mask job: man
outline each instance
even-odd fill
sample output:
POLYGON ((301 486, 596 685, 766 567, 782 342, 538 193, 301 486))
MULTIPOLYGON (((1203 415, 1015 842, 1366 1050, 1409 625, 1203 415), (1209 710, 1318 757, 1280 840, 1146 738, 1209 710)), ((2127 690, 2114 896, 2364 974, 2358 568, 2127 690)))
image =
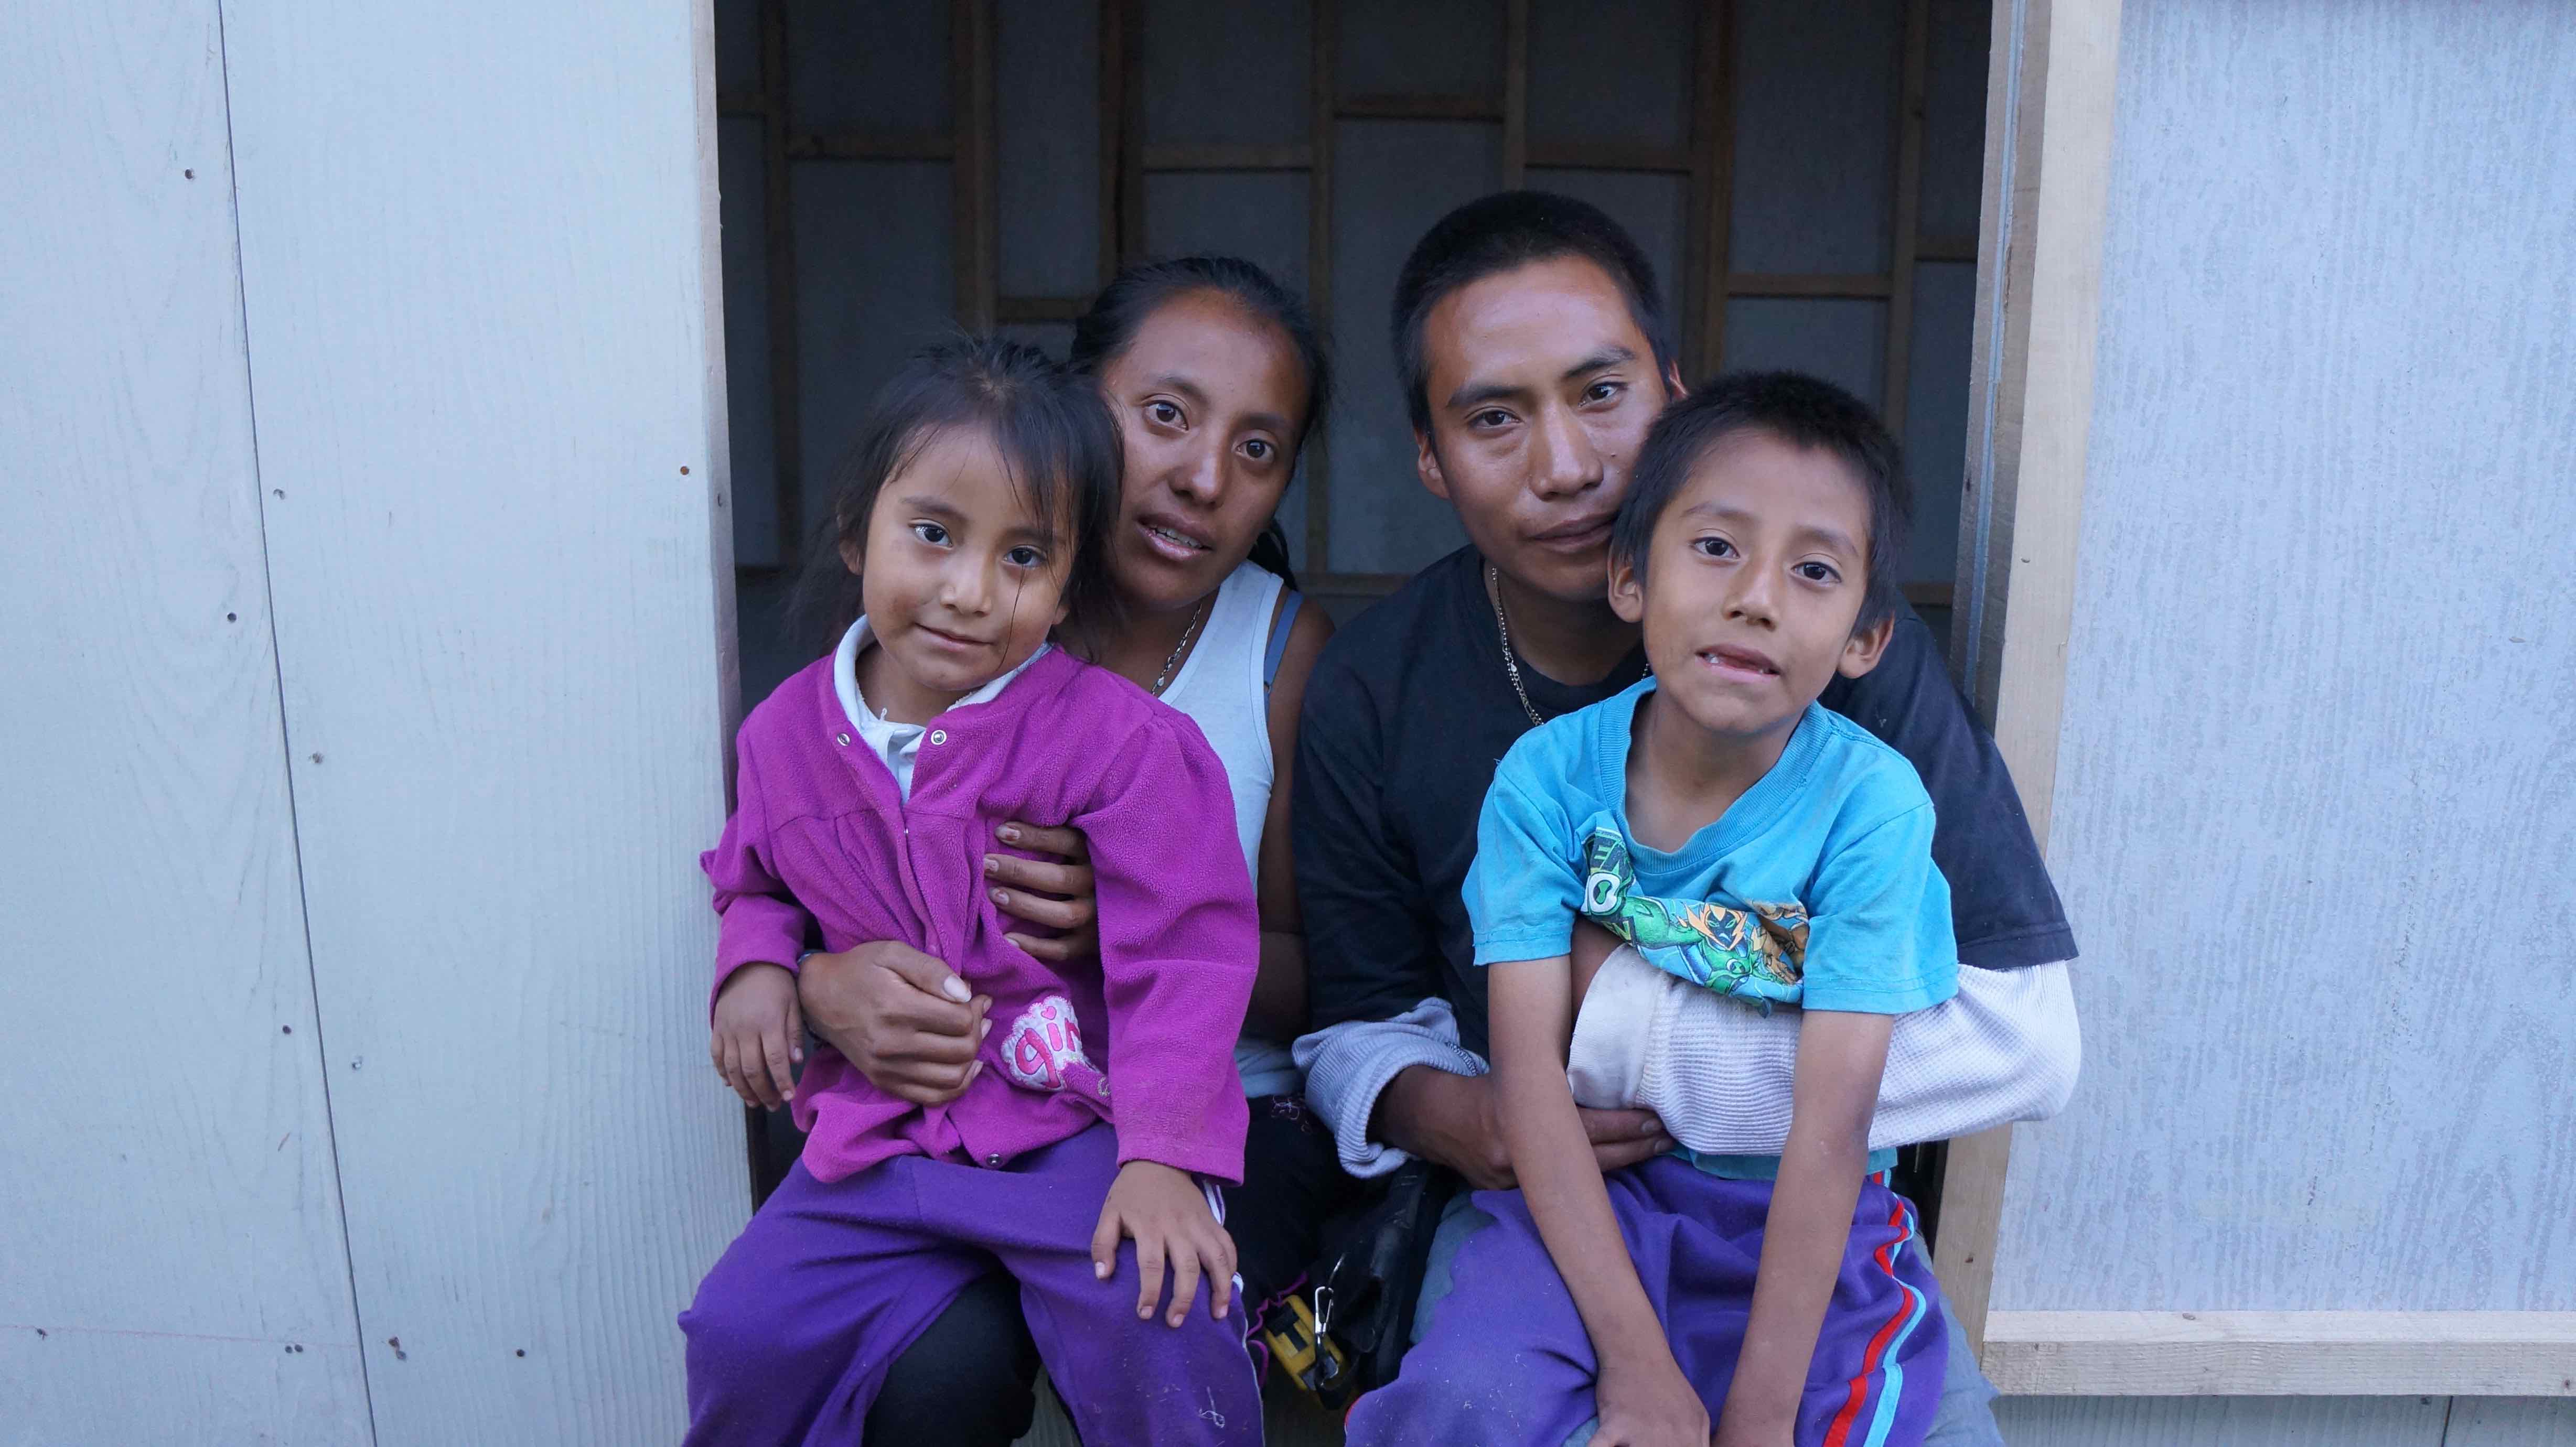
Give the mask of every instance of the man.
MULTIPOLYGON (((1313 1034, 1296 1047, 1311 1102, 1333 1127, 1346 1169, 1371 1176, 1419 1154, 1488 1189, 1512 1184, 1486 1068, 1485 990, 1460 893, 1495 763, 1525 729, 1624 690, 1646 669, 1639 635, 1606 602, 1609 528, 1649 425, 1681 387, 1654 275, 1637 244, 1595 207, 1525 191, 1472 201, 1435 224, 1406 262, 1394 302, 1395 343, 1424 486, 1454 506, 1470 542, 1345 628, 1325 650, 1305 697, 1294 796, 1297 875, 1307 936, 1313 1034)), ((1933 852, 1954 893, 1963 1003, 1924 1013, 1913 1049, 1983 1050, 1978 1088, 1932 1100, 1909 1097, 1901 1027, 1880 1109, 1944 1135, 2052 1111, 2071 1087, 2076 1043, 2064 967, 2075 945, 2000 760, 1947 677, 1926 627, 1908 611, 1876 671, 1835 685, 1822 699, 1907 754, 1934 800, 1940 823, 1933 852)), ((1692 1090, 1696 1149, 1776 1153, 1787 1130, 1796 1026, 1701 992, 1661 1001, 1713 1044, 1705 1090, 1692 1090)), ((1585 1127, 1605 1172, 1629 1166, 1674 1146, 1661 1121, 1640 1109, 1587 1109, 1585 1127)), ((1999 1442, 1972 1356, 1957 1344, 1932 1442, 1999 1442)), ((1456 1235, 1444 1227, 1433 1279, 1456 1235)))

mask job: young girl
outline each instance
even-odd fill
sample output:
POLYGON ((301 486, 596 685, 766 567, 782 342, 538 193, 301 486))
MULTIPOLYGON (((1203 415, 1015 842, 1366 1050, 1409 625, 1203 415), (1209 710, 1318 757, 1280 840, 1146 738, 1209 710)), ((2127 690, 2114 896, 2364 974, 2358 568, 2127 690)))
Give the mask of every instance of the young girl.
POLYGON ((984 1007, 975 1070, 961 1095, 927 1108, 877 1089, 833 1050, 816 1051, 793 1095, 803 1158, 711 1273, 685 1315, 693 1443, 855 1442, 887 1366, 966 1285, 998 1265, 1017 1280, 1027 1323, 1078 1428, 1094 1443, 1257 1442, 1259 1397, 1228 1306, 1234 1254, 1198 1178, 1240 1179, 1246 1116, 1230 1053, 1250 995, 1259 931, 1224 771, 1192 723, 1129 683, 1047 645, 1051 629, 1104 607, 1106 540, 1118 507, 1119 443, 1095 393, 1027 347, 984 340, 926 350, 884 392, 846 468, 834 514, 838 559, 859 612, 835 653, 793 677, 747 719, 738 742, 738 808, 705 865, 722 919, 711 1050, 730 1075, 787 1029, 803 952, 898 940, 947 962, 984 1007), (986 842, 1009 820, 1078 828, 1089 841, 1100 936, 1097 962, 1047 964, 1004 937, 1009 926, 981 883, 986 842), (1209 1309, 1191 1311, 1205 1275, 1209 1309), (1174 1286, 1160 1322, 1166 1263, 1174 1286))

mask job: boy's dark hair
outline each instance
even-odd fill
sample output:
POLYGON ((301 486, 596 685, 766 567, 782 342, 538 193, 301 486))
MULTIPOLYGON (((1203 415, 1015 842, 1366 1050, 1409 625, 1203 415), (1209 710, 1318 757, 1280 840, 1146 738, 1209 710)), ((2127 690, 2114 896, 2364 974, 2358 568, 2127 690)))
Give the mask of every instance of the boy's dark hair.
MULTIPOLYGON (((1254 263, 1232 256, 1196 255, 1129 266, 1118 273, 1076 322, 1067 365, 1076 372, 1092 377, 1130 345, 1143 325, 1167 303, 1190 293, 1216 291, 1254 317, 1276 326, 1286 335, 1305 372, 1310 395, 1302 427, 1292 443, 1291 467, 1329 411, 1332 386, 1330 363, 1306 305, 1254 263)), ((1294 586, 1285 532, 1274 516, 1254 544, 1249 559, 1294 586)))
POLYGON ((858 438, 834 470, 832 510, 810 550, 795 599, 796 611, 822 625, 826 641, 847 630, 862 610, 861 580, 840 557, 843 543, 856 543, 863 553, 872 510, 882 489, 933 437, 951 429, 979 429, 991 439, 1033 512, 1059 531, 1055 544, 1071 556, 1062 596, 1070 626, 1098 626, 1116 608, 1107 555, 1119 508, 1121 444, 1114 424, 1090 380, 1073 375, 1034 347, 993 337, 957 337, 921 348, 876 393, 858 438))
POLYGON ((1897 612, 1902 603, 1899 569, 1912 516, 1911 488, 1897 443, 1867 404, 1837 385, 1808 375, 1781 371, 1726 374, 1669 406, 1656 421, 1639 454, 1628 491, 1614 522, 1610 548, 1645 581, 1652 531, 1699 461, 1729 436, 1748 431, 1762 431, 1796 448, 1825 450, 1842 462, 1869 499, 1866 593, 1856 627, 1866 627, 1897 612))
POLYGON ((1490 194, 1452 210, 1429 229, 1407 257, 1396 283, 1392 308, 1394 359, 1413 428, 1428 436, 1431 426, 1424 330, 1429 312, 1452 293, 1487 277, 1536 262, 1574 256, 1593 262, 1621 288, 1634 323, 1649 343, 1659 378, 1672 371, 1674 352, 1653 266, 1631 235, 1597 206, 1565 195, 1525 190, 1490 194))

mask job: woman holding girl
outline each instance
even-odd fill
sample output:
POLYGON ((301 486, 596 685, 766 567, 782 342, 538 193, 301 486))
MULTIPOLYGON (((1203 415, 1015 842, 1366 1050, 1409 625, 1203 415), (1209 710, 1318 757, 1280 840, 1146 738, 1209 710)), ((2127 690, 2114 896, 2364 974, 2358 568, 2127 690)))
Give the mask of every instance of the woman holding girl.
MULTIPOLYGON (((1078 325, 1072 363, 1096 381, 1120 435, 1125 474, 1105 554, 1113 607, 1082 612, 1058 636, 1063 645, 1190 715, 1223 766, 1234 842, 1258 886, 1258 966, 1234 1065, 1250 1108, 1251 1187, 1226 1193, 1248 1297, 1227 1322, 1239 1341, 1247 1306, 1288 1287, 1312 1250, 1311 1233, 1341 1183, 1329 1140, 1307 1116, 1285 1045, 1304 1025, 1304 959, 1287 859, 1286 786, 1303 683, 1330 625, 1285 586, 1285 544, 1272 517, 1328 395, 1326 363, 1301 305, 1256 268, 1232 259, 1194 258, 1124 272, 1078 325)), ((1011 1063, 1008 1008, 970 987, 937 951, 884 937, 803 962, 803 1017, 881 1094, 938 1112, 1011 1063), (1009 1027, 995 1050, 985 1047, 997 1022, 1009 1027)), ((1006 1443, 1027 1428, 1035 1367, 1029 1287, 997 1259, 901 1351, 866 1414, 868 1439, 1006 1443)), ((1009 943, 1033 959, 1079 969, 1094 953, 1114 895, 1101 869, 1102 833, 1016 818, 1002 823, 983 863, 989 908, 1011 919, 1009 943)), ((773 1106, 785 1098, 798 1028, 793 1020, 744 1038, 725 1074, 748 1099, 773 1106)), ((1160 1263, 1137 1281, 1139 1316, 1161 1304, 1160 1263)), ((1165 1320, 1177 1331, 1201 1321, 1177 1286, 1165 1320)), ((1059 1362, 1057 1388, 1078 1410, 1097 1385, 1070 1380, 1059 1362)), ((1165 801, 1174 831, 1193 802, 1165 801)))

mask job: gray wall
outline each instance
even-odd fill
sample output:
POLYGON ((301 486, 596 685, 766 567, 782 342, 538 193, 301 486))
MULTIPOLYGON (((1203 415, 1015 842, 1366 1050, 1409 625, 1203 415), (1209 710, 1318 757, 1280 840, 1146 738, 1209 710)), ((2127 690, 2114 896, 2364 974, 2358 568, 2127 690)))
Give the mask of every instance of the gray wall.
MULTIPOLYGON (((2562 5, 2135 0, 2125 8, 2091 440, 2051 857, 2086 954, 2078 978, 2089 1044, 2085 1082, 2065 1116, 2017 1133, 1991 1304, 2013 1309, 2576 1310, 2576 1106, 2566 1088, 2576 1035, 2576 604, 2565 553, 2576 532, 2576 331, 2576 12, 2562 5)), ((2576 1404, 2390 1399, 2335 1402, 2021 1402, 2007 1405, 2015 1442, 2476 1445, 2576 1440, 2576 1404)))

